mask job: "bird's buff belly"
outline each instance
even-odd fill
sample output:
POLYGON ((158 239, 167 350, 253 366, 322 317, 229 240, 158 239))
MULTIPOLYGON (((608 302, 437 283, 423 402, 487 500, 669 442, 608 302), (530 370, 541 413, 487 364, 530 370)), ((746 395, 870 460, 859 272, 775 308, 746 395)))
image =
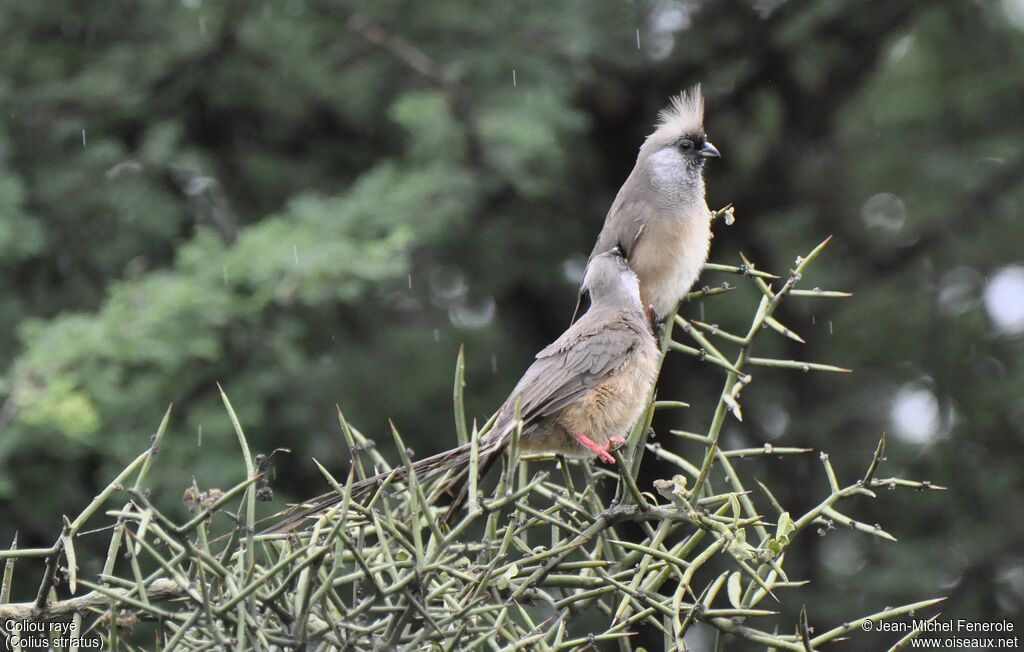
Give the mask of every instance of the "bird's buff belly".
POLYGON ((631 429, 647 407, 647 397, 656 372, 657 351, 652 343, 651 348, 644 347, 644 353, 635 353, 637 360, 623 365, 621 369, 631 369, 613 375, 604 383, 592 389, 577 402, 538 426, 533 432, 524 435, 521 441, 521 451, 537 453, 554 453, 577 458, 592 458, 595 454, 573 438, 573 433, 583 434, 602 447, 607 447, 611 437, 627 437, 631 429))
POLYGON ((653 305, 657 313, 663 317, 673 312, 698 278, 709 251, 710 231, 708 223, 698 224, 688 224, 676 231, 663 230, 649 236, 638 245, 638 250, 633 257, 636 262, 634 269, 640 281, 641 298, 644 305, 653 305), (659 264, 644 264, 655 260, 659 264))

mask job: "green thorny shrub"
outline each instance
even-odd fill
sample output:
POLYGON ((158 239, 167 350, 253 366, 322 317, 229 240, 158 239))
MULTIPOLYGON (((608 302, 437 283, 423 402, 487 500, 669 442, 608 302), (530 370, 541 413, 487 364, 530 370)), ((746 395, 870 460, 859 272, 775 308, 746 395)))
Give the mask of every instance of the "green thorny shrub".
MULTIPOLYGON (((863 476, 844 486, 824 453, 819 454, 828 488, 818 505, 801 515, 792 515, 760 481, 756 495, 733 465, 735 458, 808 454, 808 448, 772 447, 725 450, 718 443, 726 419, 742 419, 741 393, 760 368, 837 372, 847 370, 826 364, 751 356, 752 342, 766 329, 800 340, 772 315, 783 300, 849 296, 842 292, 796 288, 828 240, 797 260, 785 280, 759 270, 744 257, 739 265, 707 264, 707 269, 733 273, 756 287, 760 298, 746 335, 734 335, 708 323, 671 316, 661 334, 662 351, 694 356, 725 374, 707 433, 671 432, 705 447, 702 459, 688 460, 649 440, 653 413, 686 406, 678 401, 650 399, 649 409, 617 452, 615 468, 560 461, 553 466, 535 456, 518 456, 514 441, 489 492, 471 469, 468 508, 448 527, 439 523, 438 480, 421 485, 412 474, 405 483, 384 482, 369 499, 354 499, 351 483, 389 465, 370 440, 338 414, 353 463, 344 482, 318 467, 339 496, 339 504, 294 534, 260 534, 255 502, 267 492, 266 456, 253 456, 226 394, 222 396, 243 453, 247 479, 227 491, 185 492, 196 516, 181 524, 169 519, 145 490, 147 472, 155 461, 170 417, 166 414, 148 450, 137 457, 73 520, 67 520, 51 548, 0 551, 6 562, 0 599, 0 623, 72 621, 108 649, 259 650, 494 650, 633 649, 629 638, 640 625, 663 632, 665 650, 689 650, 683 636, 697 621, 717 629, 718 649, 733 635, 772 650, 812 651, 861 628, 864 620, 879 621, 934 606, 941 598, 878 611, 819 633, 810 628, 803 607, 796 623, 786 622, 777 610, 789 589, 806 584, 786 574, 787 546, 805 531, 845 526, 871 536, 894 540, 887 532, 839 512, 841 501, 854 496, 873 497, 875 487, 942 488, 929 483, 877 477, 885 446, 882 438, 863 476), (112 532, 101 573, 88 579, 79 576, 74 541, 87 524, 112 532), (8 603, 16 562, 30 558, 46 562, 36 599, 29 603, 8 603), (679 474, 644 491, 634 479, 646 452, 678 468, 679 474), (616 488, 610 501, 596 489, 601 481, 616 488), (122 508, 109 508, 114 495, 127 496, 122 508), (714 466, 724 473, 724 484, 711 481, 714 466), (581 638, 581 620, 593 630, 581 638)), ((459 443, 473 440, 488 428, 468 427, 463 408, 463 357, 460 351, 454 376, 455 429, 459 443)), ((727 284, 690 293, 690 299, 723 294, 735 288, 727 284)), ((405 466, 411 462, 396 428, 392 434, 405 466)), ((714 214, 731 223, 729 207, 714 214)), ((904 648, 915 631, 890 648, 904 648)))

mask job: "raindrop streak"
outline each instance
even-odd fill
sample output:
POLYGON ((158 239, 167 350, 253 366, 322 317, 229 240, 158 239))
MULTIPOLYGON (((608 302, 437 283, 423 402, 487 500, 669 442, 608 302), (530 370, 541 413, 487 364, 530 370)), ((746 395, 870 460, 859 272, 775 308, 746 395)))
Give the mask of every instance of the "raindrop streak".
POLYGON ((433 337, 435 342, 439 342, 440 336, 440 334, 439 329, 435 328, 434 330, 433 328, 433 337))
POLYGON ((640 42, 640 31, 638 28, 636 31, 636 37, 637 47, 638 51, 641 47, 640 42))
POLYGON ((701 321, 705 321, 705 316, 704 305, 702 301, 699 304, 700 319, 701 321))
POLYGON ((513 87, 517 87, 516 71, 514 68, 512 71, 513 87))
POLYGON ((198 427, 197 440, 197 447, 201 447, 202 445, 202 426, 201 423, 198 427))
POLYGON ((83 127, 82 132, 82 142, 83 148, 86 147, 86 131, 83 127))
POLYGON ((832 320, 829 320, 829 331, 830 335, 833 334, 833 324, 832 320))
POLYGON ((408 287, 409 290, 412 290, 413 285, 412 284, 412 277, 410 273, 407 277, 408 287))
POLYGON ((299 260, 297 251, 297 247, 294 243, 293 246, 293 251, 295 263, 296 266, 300 265, 299 264, 299 260))
POLYGON ((492 374, 496 374, 497 372, 497 355, 492 353, 491 358, 491 364, 492 374))

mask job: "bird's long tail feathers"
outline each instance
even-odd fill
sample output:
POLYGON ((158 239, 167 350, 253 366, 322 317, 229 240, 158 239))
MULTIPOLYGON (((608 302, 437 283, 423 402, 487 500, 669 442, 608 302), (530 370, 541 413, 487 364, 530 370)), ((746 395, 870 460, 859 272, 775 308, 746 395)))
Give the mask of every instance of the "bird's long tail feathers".
MULTIPOLYGON (((442 494, 447 493, 455 496, 444 517, 444 522, 449 522, 463 505, 468 494, 467 478, 472 445, 466 444, 412 463, 412 467, 419 483, 429 482, 442 476, 447 472, 452 472, 449 478, 444 478, 439 486, 432 489, 431 493, 442 494)), ((297 529, 302 523, 323 513, 342 502, 341 497, 335 492, 322 495, 303 505, 294 507, 292 513, 265 530, 264 534, 286 533, 297 529)), ((397 467, 391 471, 371 476, 352 485, 352 497, 361 497, 376 489, 389 477, 395 482, 403 482, 407 475, 406 467, 397 467)), ((479 478, 484 475, 505 448, 505 441, 493 442, 481 442, 478 454, 479 478)))
MULTIPOLYGON (((448 483, 445 491, 450 491, 459 486, 458 491, 441 521, 447 524, 450 523, 455 516, 461 509, 468 497, 469 485, 467 481, 468 467, 448 483)), ((478 478, 484 477, 494 463, 500 456, 505 446, 499 445, 480 452, 478 459, 478 478)))

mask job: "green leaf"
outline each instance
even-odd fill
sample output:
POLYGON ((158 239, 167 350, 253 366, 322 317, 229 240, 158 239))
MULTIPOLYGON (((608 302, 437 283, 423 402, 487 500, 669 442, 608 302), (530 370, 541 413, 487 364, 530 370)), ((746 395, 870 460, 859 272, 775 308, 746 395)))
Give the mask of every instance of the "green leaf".
POLYGON ((518 575, 518 568, 517 564, 512 564, 507 570, 498 577, 497 582, 497 586, 499 590, 504 590, 508 589, 512 579, 518 575))
POLYGON ((784 548, 790 541, 790 535, 794 532, 795 528, 791 518, 789 512, 784 512, 779 516, 777 528, 776 538, 784 548))
POLYGON ((742 516, 742 509, 738 498, 736 493, 730 494, 728 499, 733 516, 733 518, 738 519, 742 516))
POLYGON ((742 578, 739 571, 734 571, 729 575, 727 586, 728 597, 730 602, 733 607, 738 609, 741 608, 742 588, 742 578))

